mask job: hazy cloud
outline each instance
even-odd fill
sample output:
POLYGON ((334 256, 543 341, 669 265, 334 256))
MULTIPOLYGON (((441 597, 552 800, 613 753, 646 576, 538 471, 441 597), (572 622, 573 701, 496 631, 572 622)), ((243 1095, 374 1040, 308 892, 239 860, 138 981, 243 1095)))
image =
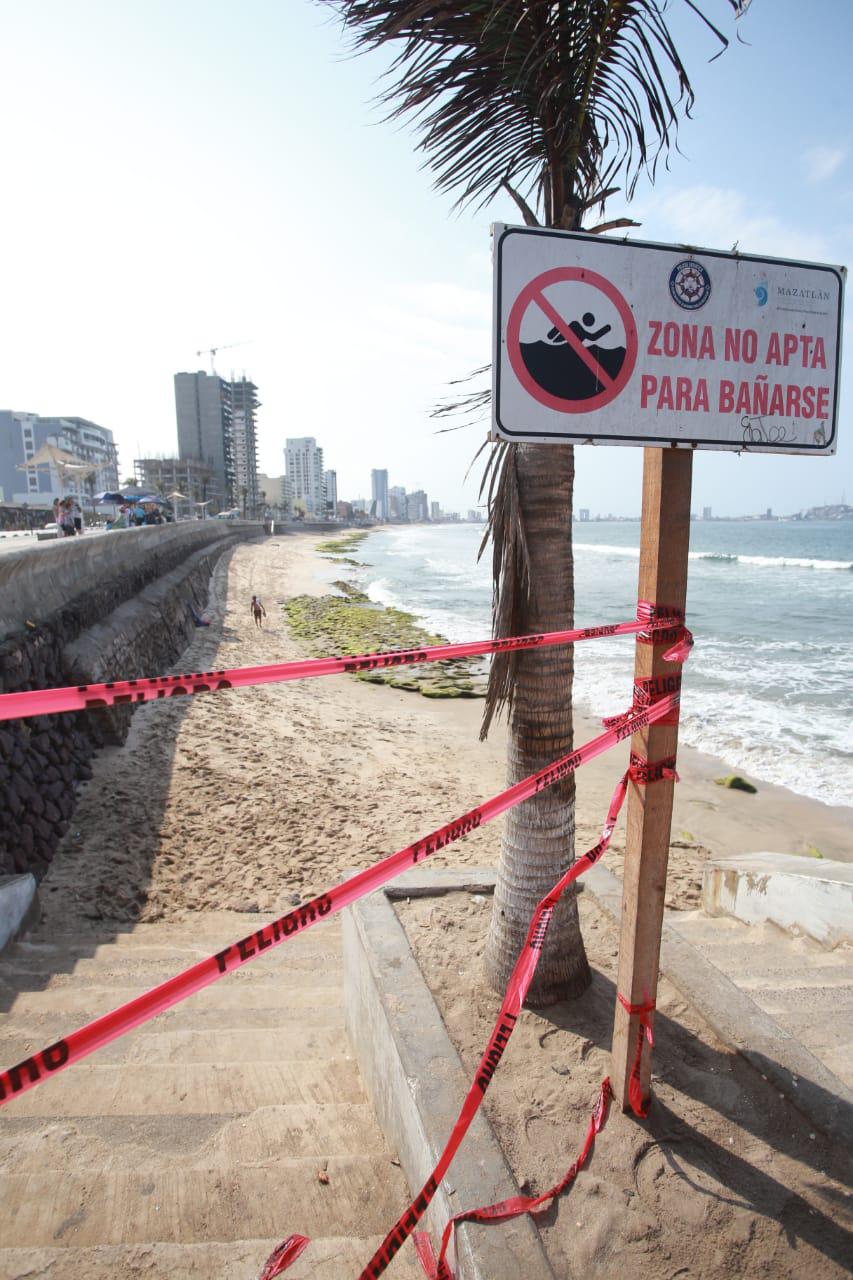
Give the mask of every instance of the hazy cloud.
POLYGON ((659 202, 648 202, 640 212, 646 227, 660 228, 663 237, 678 243, 729 251, 736 242, 741 252, 810 260, 825 260, 829 253, 825 237, 787 222, 748 201, 741 193, 733 189, 697 185, 684 188, 659 202))
POLYGON ((807 178, 812 184, 824 181, 833 176, 839 169, 846 155, 846 149, 838 147, 818 146, 807 153, 805 158, 807 178))

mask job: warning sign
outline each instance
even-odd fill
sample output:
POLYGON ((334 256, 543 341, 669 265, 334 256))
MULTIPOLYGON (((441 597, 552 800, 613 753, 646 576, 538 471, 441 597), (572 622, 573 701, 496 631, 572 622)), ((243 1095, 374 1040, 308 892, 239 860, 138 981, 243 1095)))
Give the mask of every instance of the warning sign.
POLYGON ((511 440, 681 444, 691 447, 802 453, 835 452, 844 269, 536 229, 497 227, 495 235, 495 294, 494 425, 497 436, 511 440))
POLYGON ((521 291, 510 313, 507 330, 507 348, 512 367, 522 386, 539 402, 562 413, 588 412, 608 405, 628 383, 637 358, 637 334, 629 305, 611 282, 594 272, 571 266, 548 271, 535 278, 521 291))

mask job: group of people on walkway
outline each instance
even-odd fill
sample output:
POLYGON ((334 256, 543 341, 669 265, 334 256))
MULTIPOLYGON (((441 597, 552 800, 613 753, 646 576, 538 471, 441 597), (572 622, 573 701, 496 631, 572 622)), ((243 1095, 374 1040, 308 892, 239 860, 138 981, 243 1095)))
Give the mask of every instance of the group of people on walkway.
POLYGON ((166 516, 157 503, 146 503, 130 502, 120 505, 118 515, 111 521, 107 521, 107 528, 119 529, 163 524, 170 522, 170 517, 166 516))
POLYGON ((59 536, 73 536, 84 533, 83 512, 76 498, 68 496, 63 499, 55 498, 53 504, 53 513, 59 536))

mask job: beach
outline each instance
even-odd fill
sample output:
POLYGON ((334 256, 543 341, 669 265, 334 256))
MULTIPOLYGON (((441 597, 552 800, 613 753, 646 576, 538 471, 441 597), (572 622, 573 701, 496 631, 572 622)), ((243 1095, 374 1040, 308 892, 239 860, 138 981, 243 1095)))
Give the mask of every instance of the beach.
MULTIPOLYGON (((49 910, 66 911, 69 895, 82 912, 119 920, 171 918, 196 910, 256 905, 259 911, 276 911, 328 886, 330 880, 409 843, 504 788, 505 727, 499 722, 484 744, 478 740, 482 703, 475 699, 434 700, 341 675, 153 704, 137 711, 127 744, 102 752, 41 895, 49 910)), ((707 856, 767 850, 799 854, 814 846, 829 858, 850 861, 853 810, 826 805, 764 783, 755 795, 720 788, 713 780, 732 771, 725 762, 684 747, 680 748, 670 864, 670 905, 694 905, 699 868, 707 856)), ((284 661, 305 655, 305 649, 292 639, 281 611, 288 597, 324 593, 332 568, 314 549, 318 539, 299 534, 238 548, 220 563, 211 586, 210 629, 201 629, 175 671, 284 661), (263 631, 255 629, 248 603, 258 593, 268 611, 263 631)), ((627 762, 627 745, 592 762, 578 773, 577 847, 579 853, 595 841, 613 789, 627 762)), ((499 822, 432 856, 435 865, 494 865, 500 853, 499 822)), ((574 738, 578 745, 600 733, 599 724, 578 716, 574 738)), ((619 825, 607 863, 618 871, 625 827, 619 825)))
MULTIPOLYGON (((40 890, 48 927, 85 933, 132 921, 183 921, 191 934, 195 913, 216 910, 279 914, 350 873, 444 824, 504 787, 504 731, 500 726, 479 743, 479 699, 438 700, 337 676, 153 703, 137 710, 127 744, 100 753, 67 837, 40 890)), ((653 1112, 645 1125, 612 1110, 589 1163, 570 1194, 539 1221, 556 1274, 610 1276, 618 1264, 656 1280, 727 1273, 759 1277, 844 1276, 845 1156, 737 1055, 725 1047, 665 977, 658 992, 653 1112)), ((579 1149, 609 1055, 618 939, 614 927, 589 894, 581 893, 579 910, 594 983, 579 1002, 523 1013, 485 1104, 517 1181, 524 1191, 542 1192, 560 1177, 579 1149)), ((805 842, 818 843, 828 856, 849 858, 850 814, 770 786, 750 795, 716 787, 724 762, 687 749, 680 752, 668 901, 679 908, 694 907, 704 858, 751 848, 801 852, 805 842)), ((176 671, 277 662, 305 655, 282 618, 289 597, 324 592, 330 571, 309 535, 292 535, 236 547, 221 559, 211 584, 208 617, 176 671), (249 609, 253 593, 268 611, 263 630, 256 629, 249 609)), ((480 982, 480 961, 490 907, 488 899, 455 896, 400 904, 399 912, 462 1061, 472 1072, 491 1030, 499 999, 480 982)), ((578 853, 594 842, 628 754, 625 743, 578 774, 578 853)), ((432 866, 494 866, 501 850, 499 821, 430 856, 432 866)), ((621 823, 605 861, 618 873, 625 831, 621 823)), ((577 743, 596 735, 597 725, 577 723, 577 743)))

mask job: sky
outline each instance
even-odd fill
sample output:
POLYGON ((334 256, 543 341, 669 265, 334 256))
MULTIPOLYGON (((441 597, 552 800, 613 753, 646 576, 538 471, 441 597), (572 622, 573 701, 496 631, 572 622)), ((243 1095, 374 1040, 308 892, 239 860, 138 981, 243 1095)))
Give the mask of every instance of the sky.
MULTIPOLYGON (((0 408, 87 417, 115 432, 122 478, 131 474, 133 457, 177 452, 173 373, 210 367, 209 347, 220 347, 215 370, 253 379, 259 387, 259 467, 269 475, 281 475, 286 437, 314 435, 338 478, 339 498, 369 497, 371 468, 387 468, 391 484, 424 489, 447 510, 476 506, 482 458, 465 478, 488 424, 440 434, 429 410, 451 393, 450 383, 491 360, 491 223, 520 221, 508 197, 476 212, 453 210, 453 197, 435 192, 411 126, 385 123, 374 99, 388 55, 352 56, 338 20, 311 0, 76 0, 0 1, 5 56, 0 88, 5 185, 0 211, 3 263, 0 315, 0 408)), ((679 129, 679 149, 652 182, 642 177, 630 207, 621 194, 608 202, 607 217, 629 215, 642 223, 638 238, 847 265, 853 240, 853 88, 848 59, 853 42, 853 6, 845 0, 756 0, 736 25, 726 0, 703 0, 704 9, 733 39, 725 54, 681 0, 672 0, 670 20, 697 96, 694 113, 679 129)), ((727 516, 853 500, 853 356, 842 376, 839 448, 835 458, 697 453, 692 508, 727 516)), ((640 509, 640 448, 578 448, 574 505, 604 514, 634 516, 640 509)))

